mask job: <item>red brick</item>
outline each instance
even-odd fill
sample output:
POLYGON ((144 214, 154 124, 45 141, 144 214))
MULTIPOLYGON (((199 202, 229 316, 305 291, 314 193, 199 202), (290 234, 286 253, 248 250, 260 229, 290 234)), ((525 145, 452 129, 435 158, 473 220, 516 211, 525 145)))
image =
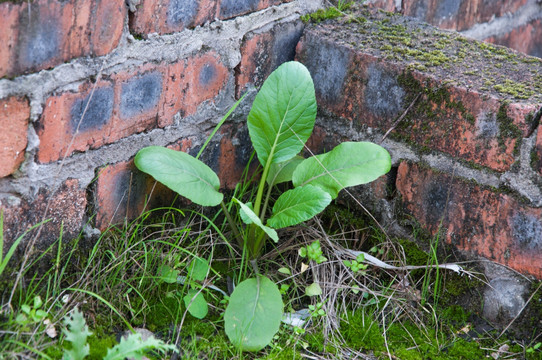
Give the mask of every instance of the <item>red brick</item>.
POLYGON ((207 53, 188 60, 183 75, 184 88, 186 92, 184 100, 184 107, 185 115, 189 115, 195 113, 199 105, 203 102, 211 99, 215 97, 223 90, 227 83, 229 76, 229 70, 221 61, 218 55, 211 53, 207 53))
POLYGON ((2 130, 0 134, 0 178, 11 174, 17 169, 24 159, 25 150, 27 145, 27 136, 28 122, 30 115, 30 109, 28 101, 22 98, 12 97, 0 100, 0 127, 2 130))
POLYGON ((305 64, 313 76, 319 107, 352 121, 354 127, 369 126, 387 132, 419 93, 419 98, 390 136, 398 140, 408 142, 426 151, 434 150, 499 171, 507 171, 516 160, 522 139, 532 132, 531 116, 542 104, 540 85, 536 85, 536 69, 542 70, 542 64, 510 52, 510 56, 517 56, 517 62, 504 63, 491 58, 495 52, 508 53, 504 48, 484 48, 489 45, 468 40, 433 28, 423 27, 417 22, 404 18, 377 13, 366 15, 367 22, 360 24, 355 23, 327 22, 307 27, 297 49, 297 59, 305 64), (529 92, 511 96, 505 89, 507 82, 524 86, 529 92), (431 38, 434 45, 442 41, 444 46, 428 48, 426 38, 431 38), (492 83, 479 74, 491 74, 492 83), (349 33, 349 40, 345 41, 341 34, 349 33), (427 60, 438 54, 441 60, 427 60))
POLYGON ((0 77, 16 75, 31 71, 35 71, 51 67, 81 56, 107 54, 116 47, 120 39, 126 14, 126 7, 123 0, 100 1, 94 0, 70 0, 62 2, 55 0, 39 0, 31 3, 25 2, 18 4, 8 2, 0 4, 0 15, 4 21, 2 34, 0 36, 1 43, 6 44, 5 49, 0 56, 0 77))
POLYGON ((244 38, 241 47, 241 51, 242 57, 236 73, 236 94, 238 98, 249 83, 259 88, 265 79, 283 62, 294 60, 295 52, 295 48, 298 42, 304 27, 300 21, 276 25, 268 31, 264 28, 247 34, 244 38))
POLYGON ((0 33, 0 44, 2 44, 2 51, 0 51, 0 78, 6 75, 12 73, 12 69, 15 65, 11 58, 15 52, 18 38, 17 34, 18 10, 18 6, 7 3, 0 3, 0 17, 3 23, 2 27, 3 29, 0 33))
POLYGON ((542 278, 542 209, 530 207, 510 195, 450 176, 415 164, 400 163, 397 179, 397 188, 402 198, 403 207, 425 228, 434 236, 441 230, 441 239, 468 253, 479 255, 508 266, 520 272, 542 278))
POLYGON ((180 31, 186 28, 190 28, 201 25, 207 21, 215 20, 218 2, 209 0, 143 0, 137 7, 136 12, 130 15, 130 30, 138 34, 146 34, 153 33, 166 34, 180 31))
POLYGON ((415 17, 431 24, 442 28, 460 31, 467 29, 478 23, 488 22, 494 17, 500 17, 509 13, 513 13, 526 3, 528 0, 494 0, 490 1, 470 0, 458 0, 454 1, 446 0, 414 0, 410 1, 403 1, 402 9, 402 13, 408 16, 415 17))
POLYGON ((491 37, 485 40, 485 41, 496 44, 506 46, 529 55, 540 57, 542 58, 542 19, 536 19, 522 26, 520 26, 503 35, 491 37))
POLYGON ((91 95, 93 85, 88 83, 81 86, 79 94, 67 93, 51 97, 46 101, 37 133, 40 139, 40 145, 37 155, 38 161, 43 162, 55 161, 76 151, 85 151, 90 148, 98 147, 106 143, 114 141, 111 132, 114 114, 114 91, 113 84, 108 81, 101 81, 97 85, 84 117, 82 115, 91 95))
POLYGON ((256 11, 275 5, 292 1, 293 0, 220 0, 220 5, 218 15, 219 19, 226 19, 256 11))
POLYGON ((95 16, 91 18, 91 36, 92 52, 94 55, 101 56, 111 52, 117 45, 122 35, 124 24, 124 20, 127 11, 125 1, 119 0, 107 0, 109 1, 100 0, 95 10, 95 16))
POLYGON ((132 159, 130 161, 109 165, 99 171, 94 197, 96 216, 96 227, 103 230, 112 225, 137 218, 145 211, 162 206, 168 206, 172 205, 175 198, 175 193, 159 183, 155 181, 152 177, 141 172, 136 168, 132 159))
POLYGON ((82 84, 78 93, 67 92, 50 97, 47 101, 39 123, 38 132, 40 139, 40 147, 38 151, 38 161, 44 163, 58 160, 77 151, 84 151, 114 142, 124 137, 154 128, 171 125, 175 114, 180 112, 182 117, 194 114, 201 103, 207 100, 211 100, 224 90, 229 77, 229 71, 215 53, 206 53, 174 64, 146 65, 133 70, 120 72, 98 83, 81 124, 77 127, 94 86, 89 83, 82 84))
MULTIPOLYGON (((96 213, 95 223, 97 228, 103 230, 112 225, 135 219, 145 211, 164 206, 183 206, 189 202, 183 198, 179 199, 177 194, 163 185, 157 182, 150 176, 138 170, 133 160, 108 165, 99 170, 96 187, 93 196, 96 213)), ((192 138, 182 139, 167 147, 180 151, 187 152, 192 149, 192 138)))
POLYGON ((224 91, 229 79, 229 71, 217 54, 209 52, 169 66, 164 87, 164 98, 163 102, 160 106, 160 110, 158 118, 158 126, 163 127, 173 124, 173 115, 179 112, 184 117, 196 113, 198 107, 202 102, 213 99, 220 93, 224 91))
MULTIPOLYGON (((37 245, 42 250, 59 238, 61 226, 64 240, 76 238, 84 224, 84 219, 87 202, 85 190, 80 188, 78 180, 74 179, 67 179, 57 190, 47 189, 40 189, 35 199, 4 198, 0 199, 0 208, 4 214, 4 237, 6 241, 5 248, 32 226, 37 224, 44 220, 51 219, 42 226, 37 245), (48 205, 47 215, 44 212, 48 205)), ((27 235, 19 247, 20 251, 36 232, 27 235)))

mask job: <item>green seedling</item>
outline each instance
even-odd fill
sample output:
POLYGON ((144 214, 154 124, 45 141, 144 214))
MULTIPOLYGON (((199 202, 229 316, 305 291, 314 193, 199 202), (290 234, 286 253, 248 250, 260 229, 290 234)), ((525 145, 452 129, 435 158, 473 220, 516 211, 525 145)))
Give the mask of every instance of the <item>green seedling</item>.
POLYGON ((346 267, 350 268, 354 273, 361 272, 362 274, 366 273, 363 271, 366 270, 368 266, 369 265, 362 263, 365 261, 365 257, 363 253, 360 253, 356 258, 356 259, 351 261, 349 260, 344 260, 343 263, 346 267))
MULTIPOLYGON (((183 298, 186 308, 191 315, 199 319, 205 318, 208 312, 208 304, 202 292, 200 283, 205 280, 210 269, 208 261, 202 258, 195 256, 188 266, 188 276, 181 276, 179 271, 167 265, 160 266, 158 270, 159 274, 158 279, 169 284, 180 283, 187 286, 188 290, 183 298)), ((208 287, 221 290, 211 285, 208 287)))
POLYGON ((40 296, 35 296, 33 300, 33 305, 31 306, 27 304, 22 305, 21 308, 22 313, 19 313, 16 317, 15 322, 18 324, 23 326, 34 323, 39 323, 46 319, 48 315, 48 313, 40 308, 42 307, 43 303, 40 296))
POLYGON ((302 258, 308 257, 309 260, 312 260, 319 264, 324 262, 327 261, 327 258, 323 256, 319 241, 314 241, 314 242, 307 246, 299 249, 299 256, 304 257, 302 258))
MULTIPOLYGON (((313 80, 305 66, 297 62, 286 62, 275 70, 263 84, 252 105, 247 121, 250 138, 260 163, 263 168, 255 197, 244 202, 234 197, 228 207, 220 190, 220 179, 206 164, 188 154, 161 147, 152 146, 140 150, 135 158, 135 164, 142 171, 151 175, 158 181, 195 203, 204 206, 221 206, 239 246, 243 248, 257 271, 256 261, 261 254, 268 239, 278 243, 279 237, 277 230, 301 223, 310 219, 325 209, 342 188, 370 182, 388 172, 391 166, 390 154, 383 148, 370 142, 344 142, 327 153, 304 159, 299 156, 314 128, 317 108, 313 80), (283 193, 273 202, 272 190, 277 184, 292 181, 293 188, 283 193), (238 209, 242 223, 236 223, 227 209, 238 209)), ((283 310, 283 305, 279 289, 270 279, 259 274, 241 282, 232 294, 224 316, 226 332, 233 344, 242 350, 257 351, 269 344, 278 330, 283 310)))
POLYGON ((323 303, 319 302, 314 305, 309 305, 308 308, 309 309, 311 318, 315 318, 322 317, 326 316, 326 313, 324 309, 323 308, 323 303))
POLYGON ((532 354, 533 353, 538 350, 542 347, 542 342, 539 342, 534 345, 533 346, 526 349, 526 353, 532 354))

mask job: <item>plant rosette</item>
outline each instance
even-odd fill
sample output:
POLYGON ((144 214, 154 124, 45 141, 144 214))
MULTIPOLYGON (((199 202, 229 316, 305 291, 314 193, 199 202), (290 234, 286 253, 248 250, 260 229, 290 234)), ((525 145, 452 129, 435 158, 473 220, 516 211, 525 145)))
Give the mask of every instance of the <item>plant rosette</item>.
MULTIPOLYGON (((224 196, 220 191, 220 179, 207 165, 189 154, 161 147, 153 146, 141 149, 135 157, 135 164, 142 171, 151 175, 158 181, 195 203, 204 206, 215 206, 220 205, 240 246, 246 248, 249 258, 254 261, 260 256, 268 239, 278 242, 279 238, 276 230, 299 224, 310 219, 325 209, 343 188, 368 183, 387 173, 391 167, 391 159, 388 151, 378 145, 368 142, 344 142, 328 152, 305 159, 299 156, 314 128, 317 108, 313 81, 307 68, 299 62, 287 62, 278 67, 266 80, 255 98, 248 116, 247 123, 251 141, 263 170, 259 182, 255 198, 245 203, 238 199, 231 198, 239 212, 242 224, 235 223, 224 201, 224 196), (282 193, 272 205, 271 191, 277 184, 291 181, 293 188, 282 193)), ((227 335, 234 345, 242 350, 257 351, 269 344, 278 330, 282 316, 283 304, 278 287, 266 276, 258 275, 238 284, 231 296, 225 315, 225 326, 227 335)), ((317 253, 317 249, 309 248, 307 254, 324 261, 317 253)))

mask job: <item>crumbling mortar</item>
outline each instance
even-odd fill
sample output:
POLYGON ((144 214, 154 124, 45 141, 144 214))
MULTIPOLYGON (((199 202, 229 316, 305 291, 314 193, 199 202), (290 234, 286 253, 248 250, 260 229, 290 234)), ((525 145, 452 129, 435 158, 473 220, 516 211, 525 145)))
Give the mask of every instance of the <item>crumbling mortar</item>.
POLYGON ((506 186, 526 199, 529 204, 536 207, 542 207, 542 178, 539 173, 534 170, 531 166, 531 153, 535 151, 537 132, 536 130, 527 138, 523 138, 519 156, 519 168, 515 168, 503 174, 501 178, 501 186, 506 186))

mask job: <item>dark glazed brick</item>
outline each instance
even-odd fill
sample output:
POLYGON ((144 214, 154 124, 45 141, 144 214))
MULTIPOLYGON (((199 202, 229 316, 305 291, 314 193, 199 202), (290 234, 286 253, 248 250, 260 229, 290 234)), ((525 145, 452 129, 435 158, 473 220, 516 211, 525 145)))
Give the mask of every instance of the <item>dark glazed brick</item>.
POLYGON ((44 11, 38 6, 34 6, 30 12, 22 12, 19 21, 19 26, 23 26, 25 30, 21 35, 19 39, 19 66, 23 69, 35 69, 39 68, 44 64, 50 64, 61 57, 60 50, 60 44, 62 36, 62 32, 60 19, 55 16, 55 14, 44 11))
POLYGON ((139 76, 129 80, 128 82, 122 85, 121 96, 120 111, 121 117, 126 118, 139 115, 142 113, 152 110, 158 105, 160 99, 162 87, 162 78, 160 73, 154 72, 139 76))
POLYGON ((434 182, 429 185, 427 191, 424 195, 424 198, 422 204, 426 218, 425 220, 427 224, 437 224, 446 219, 445 219, 448 203, 452 201, 451 197, 453 196, 450 188, 441 182, 434 182))
POLYGON ((313 42, 309 40, 304 51, 305 55, 300 55, 300 61, 304 63, 310 72, 313 79, 316 93, 318 98, 328 103, 336 103, 342 96, 343 87, 350 63, 350 58, 348 50, 326 41, 315 41, 313 42))
POLYGON ((405 92, 398 84, 396 77, 379 68, 375 64, 371 64, 368 68, 367 75, 368 79, 365 91, 364 101, 367 108, 370 111, 375 115, 385 117, 389 117, 397 115, 403 108, 405 92))
POLYGON ((199 84, 205 87, 211 85, 209 84, 213 84, 217 76, 217 70, 214 64, 212 63, 207 63, 202 66, 202 67, 200 71, 199 78, 199 84))
POLYGON ((237 85, 236 94, 239 97, 249 84, 259 88, 268 76, 281 64, 287 61, 295 60, 295 49, 303 31, 304 26, 301 21, 293 21, 287 23, 275 25, 270 29, 266 26, 248 34, 243 38, 243 42, 241 46, 241 62, 237 68, 236 81, 237 85))
POLYGON ((436 8, 436 18, 441 19, 453 18, 458 16, 458 12, 462 3, 462 0, 440 0, 436 8))
POLYGON ((220 6, 220 18, 230 18, 235 16, 240 15, 257 10, 260 0, 222 0, 220 6))
POLYGON ((261 86, 266 78, 281 64, 295 59, 295 48, 302 34, 304 26, 301 21, 294 21, 276 25, 271 28, 264 27, 248 34, 244 38, 241 48, 242 60, 237 70, 236 83, 237 87, 236 94, 239 97, 249 84, 257 87, 261 86))
POLYGON ((168 5, 167 18, 168 23, 172 26, 178 26, 182 24, 186 27, 191 26, 193 23, 198 11, 198 1, 194 0, 170 0, 168 5))
POLYGON ((273 46, 272 53, 274 55, 272 61, 272 70, 276 69, 281 64, 285 62, 294 60, 295 56, 295 48, 302 34, 303 28, 302 23, 299 22, 295 23, 290 23, 280 26, 277 30, 273 46))
POLYGON ((531 214, 519 213, 512 217, 512 232, 515 239, 522 248, 534 251, 542 251, 542 219, 531 214))
POLYGON ((73 133, 77 132, 75 130, 84 131, 100 129, 110 121, 112 114, 114 93, 112 87, 103 87, 95 89, 94 94, 88 94, 85 98, 76 100, 71 109, 71 116, 70 121, 72 132, 73 133), (88 104, 86 112, 84 111, 88 104), (84 118, 82 118, 84 113, 84 118))

